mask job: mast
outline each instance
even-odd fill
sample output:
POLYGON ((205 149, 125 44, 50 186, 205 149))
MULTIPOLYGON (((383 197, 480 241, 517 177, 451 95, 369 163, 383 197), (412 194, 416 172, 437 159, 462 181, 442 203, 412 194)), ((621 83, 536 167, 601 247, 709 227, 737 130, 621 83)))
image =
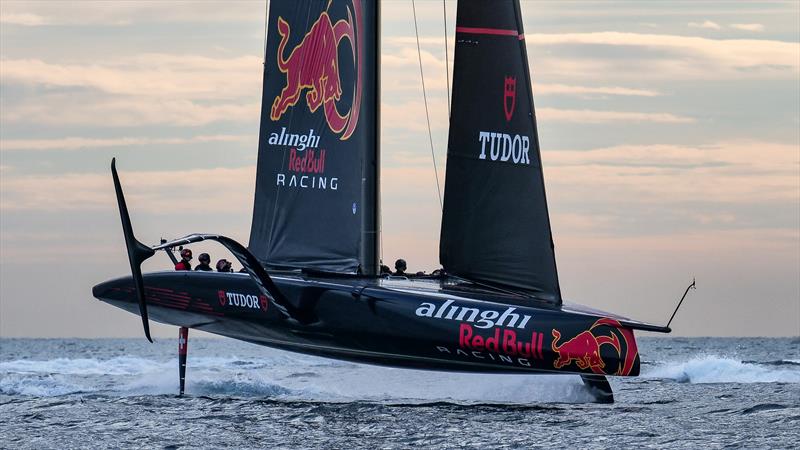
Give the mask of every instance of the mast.
POLYGON ((362 239, 360 259, 362 263, 361 273, 370 276, 375 276, 379 275, 380 253, 381 215, 380 210, 380 129, 380 59, 380 23, 381 19, 380 8, 380 1, 375 1, 374 6, 374 44, 375 52, 373 73, 375 74, 375 83, 373 100, 374 116, 374 136, 373 151, 368 151, 364 160, 364 166, 362 170, 364 181, 362 205, 372 205, 367 214, 362 214, 363 220, 362 229, 364 234, 362 239))

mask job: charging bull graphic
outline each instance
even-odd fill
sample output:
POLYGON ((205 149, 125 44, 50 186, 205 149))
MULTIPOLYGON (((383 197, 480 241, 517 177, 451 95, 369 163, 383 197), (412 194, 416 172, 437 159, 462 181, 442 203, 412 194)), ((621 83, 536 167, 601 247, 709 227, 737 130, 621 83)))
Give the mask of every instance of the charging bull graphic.
POLYGON ((280 16, 277 22, 277 28, 281 38, 278 48, 277 61, 278 68, 286 77, 286 84, 273 102, 270 116, 273 121, 279 120, 288 109, 296 105, 306 89, 305 98, 310 112, 315 113, 322 105, 329 128, 335 133, 341 133, 340 140, 346 140, 354 133, 357 124, 361 98, 362 80, 361 56, 363 52, 363 39, 358 36, 363 19, 360 2, 354 1, 355 24, 350 8, 347 8, 347 20, 342 19, 333 23, 327 11, 323 11, 299 44, 292 49, 288 57, 284 58, 285 49, 291 33, 290 24, 280 16), (348 112, 342 115, 337 108, 337 104, 341 98, 342 90, 338 52, 340 45, 344 39, 348 39, 352 52, 354 73, 352 103, 348 112))
POLYGON ((553 352, 559 356, 554 362, 554 368, 559 369, 570 364, 574 361, 578 368, 582 370, 590 369, 593 373, 613 375, 630 375, 636 363, 638 352, 632 330, 622 327, 618 321, 606 318, 600 318, 589 329, 580 333, 573 338, 558 345, 561 335, 558 330, 552 329, 553 340, 551 345, 553 352), (601 348, 604 344, 611 347, 619 354, 620 365, 615 372, 606 371, 606 363, 601 356, 601 348), (597 327, 606 326, 613 330, 607 335, 597 335, 597 327), (621 335, 625 343, 623 356, 623 349, 618 335, 621 335))

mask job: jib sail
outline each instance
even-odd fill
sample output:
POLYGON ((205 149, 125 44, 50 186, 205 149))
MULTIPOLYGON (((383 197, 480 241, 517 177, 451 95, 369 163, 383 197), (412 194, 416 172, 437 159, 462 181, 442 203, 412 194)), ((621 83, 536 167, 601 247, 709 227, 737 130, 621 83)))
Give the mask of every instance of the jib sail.
POLYGON ((270 5, 264 74, 255 200, 249 248, 268 267, 301 268, 350 273, 374 273, 377 269, 378 136, 377 131, 377 3, 369 0, 338 1, 318 0, 272 0, 270 5))
POLYGON ((525 42, 518 0, 462 1, 458 3, 452 100, 446 179, 440 246, 440 261, 446 271, 471 279, 523 290, 545 301, 559 304, 561 300, 545 192, 525 42))

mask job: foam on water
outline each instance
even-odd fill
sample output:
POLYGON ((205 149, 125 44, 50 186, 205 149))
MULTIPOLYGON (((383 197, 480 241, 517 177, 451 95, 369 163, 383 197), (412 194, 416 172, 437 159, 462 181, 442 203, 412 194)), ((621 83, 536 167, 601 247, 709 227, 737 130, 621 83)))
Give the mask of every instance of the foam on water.
MULTIPOLYGON (((642 375, 649 378, 671 379, 679 382, 696 383, 769 383, 775 382, 792 383, 800 383, 800 370, 792 368, 777 368, 769 363, 762 364, 742 361, 737 359, 713 355, 706 355, 692 358, 687 361, 681 361, 662 363, 646 371, 642 375)), ((790 363, 786 366, 793 364, 795 360, 782 360, 790 363)))
MULTIPOLYGON (((189 359, 186 392, 190 395, 263 398, 334 402, 369 401, 385 403, 424 403, 429 402, 527 404, 535 402, 588 402, 593 400, 577 376, 484 375, 421 371, 370 366, 283 353, 262 358, 218 357, 197 356, 189 359)), ((173 359, 151 359, 133 356, 119 356, 106 359, 84 358, 57 358, 46 360, 23 359, 0 362, 0 395, 59 396, 80 393, 97 393, 115 396, 146 395, 172 395, 178 391, 177 361, 173 359)), ((707 354, 684 360, 659 363, 644 369, 642 376, 651 379, 666 379, 686 383, 800 383, 800 371, 797 360, 791 359, 760 363, 707 354)))
MULTIPOLYGON (((196 357, 190 359, 187 368, 187 395, 250 397, 335 402, 368 401, 395 403, 417 403, 442 401, 458 403, 524 403, 548 401, 587 402, 592 400, 577 376, 551 376, 459 374, 378 367, 302 357, 290 361, 252 360, 238 358, 196 357)), ((177 361, 153 360, 135 357, 116 357, 104 360, 87 358, 58 358, 50 360, 15 360, 0 363, 0 394, 12 395, 57 396, 78 393, 102 393, 112 395, 170 395, 178 391, 177 361)))

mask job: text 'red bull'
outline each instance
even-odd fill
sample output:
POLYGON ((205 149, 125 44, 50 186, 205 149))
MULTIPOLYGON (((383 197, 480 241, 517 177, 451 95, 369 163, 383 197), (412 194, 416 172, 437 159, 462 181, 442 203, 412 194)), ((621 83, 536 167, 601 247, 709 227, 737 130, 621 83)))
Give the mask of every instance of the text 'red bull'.
POLYGON ((335 133, 342 133, 339 139, 344 140, 351 136, 357 123, 361 94, 361 67, 362 43, 356 40, 356 28, 360 29, 362 20, 360 4, 357 0, 353 4, 356 16, 356 25, 354 25, 351 12, 348 7, 348 18, 333 23, 327 11, 323 11, 299 44, 291 52, 284 60, 284 51, 290 35, 290 24, 280 16, 277 22, 277 28, 281 38, 278 48, 277 62, 279 70, 286 75, 286 85, 272 103, 270 118, 276 122, 291 107, 296 105, 305 89, 310 89, 305 96, 308 108, 313 113, 322 105, 329 128, 335 133), (341 42, 345 38, 349 39, 353 52, 353 61, 355 76, 353 91, 353 100, 350 110, 344 115, 340 114, 335 104, 341 99, 342 90, 339 69, 338 49, 341 42))
POLYGON ((542 350, 543 334, 533 331, 529 342, 519 338, 516 331, 511 329, 506 329, 494 328, 493 334, 489 336, 483 336, 475 333, 473 326, 466 324, 461 324, 459 330, 459 347, 463 349, 488 351, 511 356, 515 356, 538 359, 543 359, 542 350))

